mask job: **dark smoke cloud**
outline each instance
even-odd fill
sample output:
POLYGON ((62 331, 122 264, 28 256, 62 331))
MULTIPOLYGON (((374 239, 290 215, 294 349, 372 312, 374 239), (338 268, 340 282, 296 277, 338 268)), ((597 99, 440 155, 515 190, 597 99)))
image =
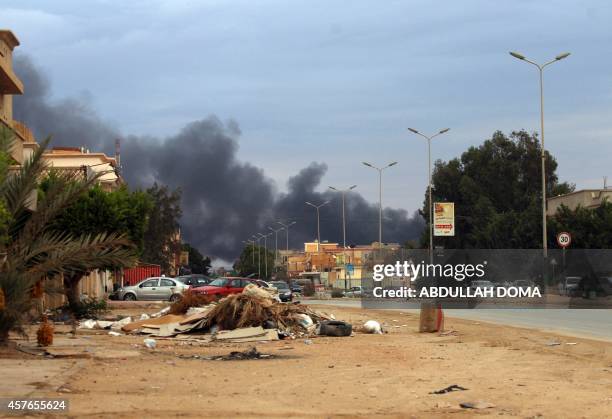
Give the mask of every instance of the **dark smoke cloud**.
MULTIPOLYGON (((245 240, 255 233, 264 232, 277 220, 293 220, 297 222, 290 230, 290 246, 300 248, 303 242, 316 239, 316 213, 314 208, 304 205, 307 200, 317 204, 329 199, 331 203, 321 209, 321 228, 322 240, 342 242, 341 201, 339 194, 330 192, 316 192, 327 170, 327 164, 313 163, 288 180, 286 193, 277 193, 272 180, 266 177, 263 170, 236 158, 240 129, 235 121, 222 122, 215 115, 190 123, 174 136, 159 138, 144 136, 122 135, 111 124, 104 121, 83 100, 69 99, 53 102, 49 96, 50 85, 27 57, 18 56, 14 64, 16 72, 25 84, 26 94, 14 97, 15 119, 25 122, 39 139, 52 135, 54 146, 84 146, 92 150, 113 154, 115 138, 122 138, 121 151, 123 174, 131 187, 142 188, 150 186, 155 182, 181 188, 183 215, 181 222, 184 239, 206 254, 231 262, 237 255, 245 240)), ((347 244, 361 244, 370 243, 378 238, 378 206, 367 202, 359 193, 349 193, 346 202, 347 226, 347 244)), ((409 215, 405 210, 386 208, 384 212, 383 229, 385 241, 400 242, 418 237, 423 228, 423 219, 417 214, 409 215)), ((284 232, 279 235, 279 247, 286 242, 284 232)), ((273 246, 273 236, 268 243, 273 246)))

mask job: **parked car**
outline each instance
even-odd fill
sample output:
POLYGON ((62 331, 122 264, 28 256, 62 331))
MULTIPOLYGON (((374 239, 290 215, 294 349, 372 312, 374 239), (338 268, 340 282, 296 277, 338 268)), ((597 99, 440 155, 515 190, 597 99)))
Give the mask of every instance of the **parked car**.
POLYGON ((207 285, 213 280, 206 275, 200 274, 191 274, 189 275, 183 275, 175 278, 188 285, 189 285, 193 288, 195 288, 207 285))
POLYGON ((363 294, 363 290, 361 286, 353 286, 348 290, 344 292, 344 295, 347 297, 361 297, 363 294))
POLYGON ((291 282, 289 286, 293 294, 302 294, 303 290, 303 286, 294 281, 292 282, 291 282))
POLYGON ((580 284, 581 278, 577 276, 570 276, 565 278, 562 282, 559 283, 559 291, 560 295, 575 296, 579 295, 580 291, 580 284))
POLYGON ((195 293, 209 295, 213 295, 221 298, 231 294, 241 293, 245 287, 249 284, 257 285, 254 280, 246 278, 234 277, 221 277, 223 278, 218 278, 209 283, 208 285, 191 289, 195 293))
POLYGON ((293 298, 293 294, 289 286, 286 282, 282 281, 274 281, 270 283, 272 284, 271 285, 278 290, 278 295, 281 302, 287 302, 292 300, 293 298))
POLYGON ((138 300, 163 300, 176 301, 182 298, 182 293, 191 287, 185 284, 177 278, 159 277, 152 278, 148 278, 132 286, 128 286, 122 287, 117 290, 117 299, 129 301, 138 300))

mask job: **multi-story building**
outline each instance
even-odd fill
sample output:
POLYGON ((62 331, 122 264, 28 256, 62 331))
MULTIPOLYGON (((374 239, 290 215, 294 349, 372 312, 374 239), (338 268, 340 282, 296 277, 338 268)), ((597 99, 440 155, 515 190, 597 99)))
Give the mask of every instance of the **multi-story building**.
POLYGON ((122 180, 117 169, 117 162, 115 158, 100 152, 90 152, 88 149, 75 147, 56 147, 44 153, 43 158, 48 164, 52 168, 56 170, 65 170, 77 172, 82 172, 83 176, 87 178, 94 176, 98 176, 97 180, 104 190, 108 191, 113 190, 122 184, 122 180))
POLYGON ((603 189, 587 189, 576 191, 566 194, 553 197, 547 199, 547 216, 554 216, 558 209, 563 205, 572 210, 576 209, 579 206, 589 209, 593 209, 599 207, 606 199, 612 203, 612 189, 605 188, 603 189))
MULTIPOLYGON (((381 248, 377 242, 367 245, 360 245, 344 248, 337 243, 324 242, 320 243, 315 242, 304 243, 304 252, 290 251, 291 252, 281 251, 282 262, 287 266, 289 278, 310 280, 316 284, 320 284, 334 288, 347 288, 353 286, 360 286, 362 280, 368 272, 367 265, 381 248)), ((386 251, 400 249, 400 244, 383 244, 382 249, 386 251)))
POLYGON ((14 48, 18 46, 19 42, 15 35, 9 30, 0 30, 0 125, 10 129, 14 132, 17 141, 12 150, 12 156, 16 165, 22 164, 24 160, 28 159, 38 146, 34 137, 30 130, 22 123, 13 119, 13 96, 23 94, 24 90, 23 84, 13 71, 13 62, 12 58, 14 48))

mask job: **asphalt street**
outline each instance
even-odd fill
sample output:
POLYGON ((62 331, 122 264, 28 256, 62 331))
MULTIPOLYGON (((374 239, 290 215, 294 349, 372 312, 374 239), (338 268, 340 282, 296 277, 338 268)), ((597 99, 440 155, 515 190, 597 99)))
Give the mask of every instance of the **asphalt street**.
MULTIPOLYGON (((572 336, 589 338, 601 340, 612 341, 612 310, 598 309, 461 309, 447 309, 444 314, 449 317, 520 327, 530 328, 572 336)), ((361 307, 360 299, 333 299, 331 300, 307 300, 302 302, 309 304, 316 304, 347 307, 361 307)), ((398 311, 418 313, 418 310, 410 309, 403 309, 398 311)))

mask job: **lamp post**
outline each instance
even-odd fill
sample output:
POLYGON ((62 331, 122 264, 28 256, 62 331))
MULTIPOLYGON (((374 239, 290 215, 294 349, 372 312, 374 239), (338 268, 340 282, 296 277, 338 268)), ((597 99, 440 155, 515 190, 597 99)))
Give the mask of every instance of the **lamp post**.
POLYGON ((278 248, 278 232, 283 230, 284 228, 285 227, 278 228, 280 229, 275 229, 269 226, 268 228, 275 234, 275 265, 277 264, 278 248))
POLYGON ((261 279, 261 248, 260 243, 261 239, 265 237, 263 234, 257 232, 258 255, 258 278, 261 279))
POLYGON ((346 233, 345 210, 345 197, 346 193, 352 190, 357 187, 357 185, 353 185, 347 189, 343 190, 338 189, 332 186, 329 186, 329 189, 340 193, 342 197, 342 216, 343 238, 343 252, 344 274, 344 279, 345 289, 347 289, 347 271, 346 248, 346 233))
POLYGON ((382 249, 382 172, 386 169, 397 164, 399 162, 392 162, 385 166, 381 168, 379 168, 367 162, 361 162, 366 166, 374 169, 379 172, 379 250, 382 249))
POLYGON ((267 238, 273 234, 271 233, 267 233, 269 234, 262 234, 262 236, 264 240, 264 256, 265 272, 265 276, 266 280, 268 278, 267 273, 268 275, 268 267, 267 248, 267 238))
POLYGON ((297 223, 294 221, 290 222, 287 224, 285 224, 279 221, 276 222, 281 225, 286 231, 286 250, 287 254, 286 273, 288 278, 289 276, 289 262, 288 258, 289 254, 288 255, 289 243, 289 227, 297 223))
POLYGON ((515 52, 510 52, 510 55, 518 59, 533 65, 538 68, 539 72, 540 96, 540 115, 541 133, 540 131, 542 145, 541 150, 542 191, 542 228, 543 254, 544 258, 547 258, 548 251, 547 240, 546 205, 546 191, 545 154, 544 129, 544 106, 543 83, 543 72, 544 68, 551 64, 568 57, 571 54, 568 52, 557 55, 554 60, 549 61, 542 65, 534 62, 528 59, 522 54, 515 52))
POLYGON ((316 209, 317 217, 317 253, 319 252, 320 248, 320 211, 319 211, 321 207, 329 203, 331 201, 326 201, 319 205, 316 205, 309 202, 305 202, 306 204, 315 208, 316 209))
POLYGON ((408 130, 415 134, 419 135, 426 139, 428 143, 428 189, 429 211, 429 255, 430 263, 433 263, 433 209, 432 192, 432 188, 431 147, 431 140, 437 136, 448 132, 451 128, 446 128, 441 130, 437 133, 431 136, 427 136, 412 128, 408 128, 408 130))

